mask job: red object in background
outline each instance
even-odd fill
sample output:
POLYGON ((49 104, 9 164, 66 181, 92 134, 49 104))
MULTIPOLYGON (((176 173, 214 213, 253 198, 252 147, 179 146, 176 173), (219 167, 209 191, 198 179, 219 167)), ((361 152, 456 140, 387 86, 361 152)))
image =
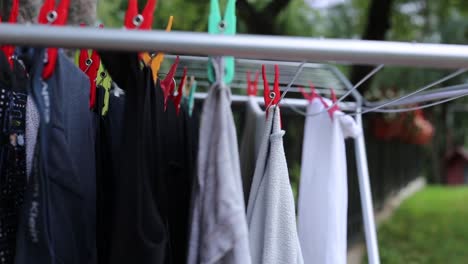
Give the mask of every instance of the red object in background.
POLYGON ((383 140, 389 140, 394 139, 399 137, 404 123, 405 117, 405 113, 400 114, 395 118, 387 120, 381 115, 380 115, 372 120, 372 124, 374 136, 378 139, 383 140))
POLYGON ((460 147, 453 150, 446 155, 445 160, 445 169, 444 182, 449 185, 460 185, 468 183, 468 155, 467 151, 460 147))
POLYGON ((433 126, 425 117, 423 111, 420 109, 410 113, 402 113, 391 119, 386 119, 381 115, 373 119, 372 124, 373 133, 377 139, 384 140, 398 139, 406 143, 420 145, 425 145, 431 142, 434 135, 435 130, 433 126))
POLYGON ((430 122, 425 118, 423 113, 421 109, 415 111, 415 115, 413 121, 413 125, 416 130, 412 135, 410 142, 414 144, 420 145, 424 145, 428 144, 432 140, 434 133, 434 128, 430 122))

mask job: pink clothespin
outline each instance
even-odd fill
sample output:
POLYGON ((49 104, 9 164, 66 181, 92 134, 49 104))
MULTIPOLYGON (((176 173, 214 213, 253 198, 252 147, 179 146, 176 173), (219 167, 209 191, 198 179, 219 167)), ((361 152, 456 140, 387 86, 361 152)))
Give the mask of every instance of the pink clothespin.
MULTIPOLYGON (((338 104, 336 104, 337 100, 336 94, 333 88, 330 89, 331 93, 331 98, 333 106, 329 109, 328 110, 329 115, 332 120, 335 112, 340 110, 338 104)), ((325 107, 325 108, 329 108, 330 106, 320 97, 321 100, 325 107)))
POLYGON ((260 72, 256 71, 255 76, 255 80, 253 81, 251 81, 251 75, 250 71, 247 71, 247 95, 250 96, 256 96, 258 91, 258 87, 259 73, 260 72))
POLYGON ((311 82, 309 82, 309 87, 310 85, 311 92, 309 93, 306 92, 304 87, 300 86, 299 87, 300 92, 301 92, 304 98, 310 102, 312 102, 312 100, 319 97, 316 92, 314 84, 311 82))
POLYGON ((279 66, 275 64, 275 75, 273 91, 270 91, 270 89, 266 74, 266 69, 265 65, 262 65, 262 73, 264 88, 264 102, 266 107, 267 107, 278 104, 281 96, 279 86, 279 66))
POLYGON ((175 61, 171 67, 170 70, 165 78, 165 79, 160 82, 161 89, 163 90, 164 98, 164 108, 166 111, 167 105, 167 101, 169 97, 174 91, 175 87, 174 78, 175 73, 180 60, 178 55, 175 61))
POLYGON ((177 95, 174 97, 173 95, 172 98, 174 103, 176 107, 176 112, 178 116, 180 111, 180 106, 183 93, 183 88, 186 80, 187 72, 187 67, 184 67, 183 74, 181 78, 181 80, 179 84, 178 91, 177 95))

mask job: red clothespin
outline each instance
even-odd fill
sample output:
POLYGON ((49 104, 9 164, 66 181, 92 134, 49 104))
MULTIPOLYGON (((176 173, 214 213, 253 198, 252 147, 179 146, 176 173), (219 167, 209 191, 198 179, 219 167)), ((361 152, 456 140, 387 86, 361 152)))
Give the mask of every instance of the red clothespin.
POLYGON ((96 99, 96 80, 100 65, 100 58, 96 50, 92 50, 91 57, 87 49, 81 49, 79 57, 79 66, 82 71, 88 76, 90 83, 90 91, 89 106, 91 110, 95 107, 96 99))
POLYGON ((306 92, 304 87, 300 86, 299 87, 300 92, 301 92, 305 99, 309 101, 310 102, 312 102, 312 100, 319 97, 316 92, 314 84, 311 82, 309 82, 309 87, 310 85, 311 92, 309 93, 306 92))
POLYGON ((177 115, 179 115, 180 109, 180 105, 183 93, 183 88, 186 80, 187 72, 187 67, 184 67, 183 74, 181 80, 180 84, 179 82, 178 92, 176 96, 174 97, 173 95, 173 100, 174 104, 176 107, 176 111, 177 115))
POLYGON ((138 8, 137 0, 129 0, 127 10, 125 16, 125 27, 128 29, 133 29, 150 30, 152 26, 153 19, 153 15, 157 2, 156 0, 148 0, 148 1, 141 14, 139 13, 138 8))
POLYGON ((255 79, 252 83, 251 79, 251 75, 250 71, 247 71, 247 95, 250 96, 255 96, 257 95, 258 87, 259 73, 257 70, 255 74, 255 79))
POLYGON ((275 73, 274 86, 273 91, 270 92, 270 89, 266 74, 266 69, 265 65, 262 65, 262 73, 264 88, 264 99, 265 105, 268 109, 269 106, 276 105, 278 104, 281 96, 279 86, 279 69, 278 65, 275 65, 275 73))
POLYGON ((174 77, 179 61, 180 61, 179 56, 177 56, 175 61, 171 67, 170 70, 165 78, 165 79, 160 82, 161 89, 163 90, 164 98, 164 108, 166 111, 167 105, 167 101, 169 97, 173 92, 175 88, 174 77))
MULTIPOLYGON (((13 24, 17 22, 18 13, 19 7, 19 0, 13 0, 9 18, 8 21, 8 23, 12 23, 13 24)), ((0 48, 4 53, 8 60, 11 66, 13 66, 13 57, 15 49, 15 47, 11 45, 4 45, 0 47, 0 48)), ((2 21, 0 16, 0 22, 2 21)))
MULTIPOLYGON (((338 104, 336 104, 337 100, 336 94, 334 90, 335 89, 330 89, 331 93, 331 97, 333 106, 328 110, 330 117, 333 121, 333 117, 335 112, 340 110, 338 106, 338 104)), ((327 109, 330 106, 326 106, 327 109)))
MULTIPOLYGON (((62 26, 66 24, 68 15, 68 11, 70 0, 61 0, 59 6, 55 9, 55 0, 45 0, 45 1, 39 12, 38 20, 39 24, 47 24, 57 26, 62 26)), ((48 48, 46 56, 47 60, 46 64, 43 69, 42 78, 47 79, 52 75, 55 69, 57 57, 58 57, 58 48, 48 48)))

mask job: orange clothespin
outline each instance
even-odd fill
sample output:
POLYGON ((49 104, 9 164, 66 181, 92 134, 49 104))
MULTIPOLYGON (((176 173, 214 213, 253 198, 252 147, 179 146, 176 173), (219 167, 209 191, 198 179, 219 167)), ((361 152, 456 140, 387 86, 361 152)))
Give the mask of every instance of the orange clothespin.
MULTIPOLYGON (((56 9, 55 4, 55 0, 45 0, 45 1, 39 12, 38 20, 39 24, 47 24, 57 26, 62 26, 66 24, 68 15, 68 11, 70 0, 61 0, 59 5, 56 9)), ((49 78, 54 72, 58 55, 58 48, 47 48, 47 61, 45 66, 43 70, 42 77, 44 80, 49 78)))
POLYGON ((258 87, 259 73, 260 72, 256 71, 255 76, 255 80, 253 81, 251 81, 251 75, 250 71, 247 71, 247 95, 250 96, 256 96, 258 91, 258 87))
MULTIPOLYGON (((10 12, 10 17, 9 15, 8 23, 12 23, 13 24, 17 22, 18 13, 19 7, 19 0, 13 0, 12 5, 10 12)), ((13 57, 15 49, 15 47, 11 45, 2 45, 0 48, 4 53, 8 60, 11 66, 13 66, 13 57)), ((2 21, 0 16, 0 22, 2 21)))
MULTIPOLYGON (((161 65, 164 59, 164 53, 160 52, 151 60, 151 66, 153 73, 153 79, 156 80, 157 80, 157 76, 159 72, 160 68, 161 65)), ((170 32, 172 28, 173 20, 173 16, 170 16, 168 24, 166 28, 166 32, 170 32)))

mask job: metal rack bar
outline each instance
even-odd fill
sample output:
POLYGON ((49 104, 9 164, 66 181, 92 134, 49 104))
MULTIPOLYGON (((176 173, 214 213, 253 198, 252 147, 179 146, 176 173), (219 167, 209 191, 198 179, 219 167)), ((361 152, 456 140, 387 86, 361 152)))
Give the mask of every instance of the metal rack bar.
POLYGON ((7 44, 37 46, 48 46, 68 48, 88 48, 114 50, 135 51, 155 50, 170 53, 193 55, 207 55, 216 56, 231 55, 236 57, 262 59, 292 61, 334 61, 342 63, 397 65, 442 68, 468 68, 468 46, 462 45, 410 43, 398 42, 333 39, 321 39, 301 37, 264 36, 250 35, 240 35, 232 36, 212 35, 205 33, 183 32, 143 31, 71 27, 55 27, 39 25, 28 25, 0 24, 0 43, 7 44))

